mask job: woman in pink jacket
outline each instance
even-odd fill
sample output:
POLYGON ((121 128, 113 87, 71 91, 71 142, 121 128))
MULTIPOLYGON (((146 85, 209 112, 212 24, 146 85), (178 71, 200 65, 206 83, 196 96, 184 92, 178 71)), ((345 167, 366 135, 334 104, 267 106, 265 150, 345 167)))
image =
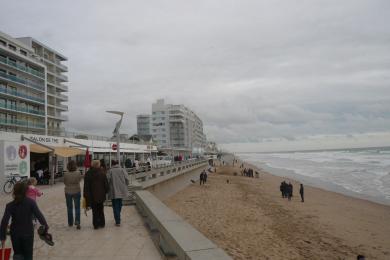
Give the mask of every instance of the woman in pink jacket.
POLYGON ((44 195, 43 194, 39 189, 35 187, 37 185, 37 181, 36 178, 32 177, 33 178, 29 178, 27 182, 28 188, 26 194, 26 196, 32 199, 32 200, 36 201, 36 198, 42 196, 40 195, 44 195))

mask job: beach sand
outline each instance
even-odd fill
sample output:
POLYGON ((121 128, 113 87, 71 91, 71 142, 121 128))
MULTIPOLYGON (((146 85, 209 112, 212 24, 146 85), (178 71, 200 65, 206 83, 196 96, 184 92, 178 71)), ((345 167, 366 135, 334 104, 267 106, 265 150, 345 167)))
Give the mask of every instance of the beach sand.
POLYGON ((364 200, 350 197, 316 188, 305 186, 305 203, 300 202, 299 191, 299 183, 289 179, 294 186, 294 195, 291 202, 282 198, 279 189, 280 182, 284 179, 259 170, 261 178, 250 178, 241 176, 239 167, 222 166, 217 168, 217 173, 209 174, 206 185, 192 184, 163 202, 170 207, 206 236, 213 241, 235 259, 356 259, 357 254, 363 254, 368 259, 390 259, 390 207, 364 200), (238 172, 238 176, 233 176, 234 172, 238 172))

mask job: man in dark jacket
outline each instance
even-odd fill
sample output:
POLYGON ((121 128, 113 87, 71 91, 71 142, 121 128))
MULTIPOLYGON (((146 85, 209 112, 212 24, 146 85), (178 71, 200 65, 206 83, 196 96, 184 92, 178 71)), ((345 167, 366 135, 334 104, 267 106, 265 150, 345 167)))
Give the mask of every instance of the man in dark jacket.
POLYGON ((290 202, 292 195, 293 197, 293 186, 290 181, 289 184, 287 186, 287 193, 288 199, 290 202))
POLYGON ((299 191, 301 198, 301 202, 304 202, 304 189, 303 184, 300 184, 300 191, 299 191))
POLYGON ((95 159, 92 163, 92 166, 85 176, 84 183, 84 196, 86 200, 87 207, 91 207, 92 209, 93 221, 93 225, 95 229, 102 228, 105 226, 104 205, 103 204, 106 199, 106 195, 108 191, 108 182, 106 176, 100 167, 100 161, 95 159))

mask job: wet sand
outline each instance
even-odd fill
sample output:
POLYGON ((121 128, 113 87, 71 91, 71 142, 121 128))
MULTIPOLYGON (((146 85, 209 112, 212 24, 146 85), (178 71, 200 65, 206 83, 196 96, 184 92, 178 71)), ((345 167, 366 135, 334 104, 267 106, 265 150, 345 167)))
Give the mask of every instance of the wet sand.
POLYGON ((299 183, 289 179, 294 186, 294 195, 291 202, 282 198, 279 189, 280 182, 285 179, 258 170, 261 178, 250 178, 241 176, 239 167, 220 166, 215 174, 209 174, 206 185, 192 184, 185 189, 168 198, 164 202, 210 239, 220 246, 235 259, 355 259, 358 254, 364 254, 367 259, 390 259, 390 207, 324 190, 307 186, 305 188, 305 202, 301 203, 299 196, 299 183), (238 176, 234 176, 234 172, 238 172, 238 176))

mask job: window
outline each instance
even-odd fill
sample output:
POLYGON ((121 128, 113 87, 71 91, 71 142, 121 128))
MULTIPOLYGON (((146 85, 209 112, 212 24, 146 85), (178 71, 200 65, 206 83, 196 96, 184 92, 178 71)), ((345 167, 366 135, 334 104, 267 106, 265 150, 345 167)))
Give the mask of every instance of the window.
POLYGON ((9 48, 12 50, 16 51, 16 47, 12 45, 9 44, 9 48))
POLYGON ((27 56, 27 52, 23 50, 20 50, 20 53, 25 56, 27 56))
POLYGON ((0 40, 0 45, 5 46, 6 46, 6 42, 2 40, 0 40))

